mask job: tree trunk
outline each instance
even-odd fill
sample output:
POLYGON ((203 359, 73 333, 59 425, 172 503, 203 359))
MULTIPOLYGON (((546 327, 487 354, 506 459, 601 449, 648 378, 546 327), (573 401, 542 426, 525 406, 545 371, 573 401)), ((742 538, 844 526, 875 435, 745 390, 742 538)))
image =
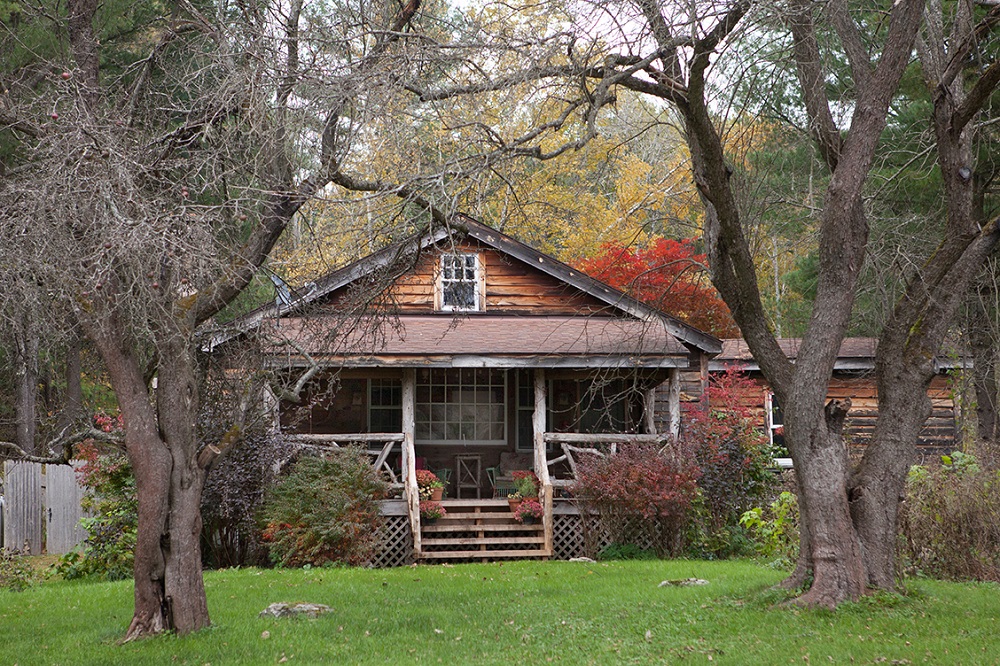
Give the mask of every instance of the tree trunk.
POLYGON ((972 298, 970 323, 967 329, 973 361, 971 372, 976 404, 976 453, 981 465, 991 469, 1000 469, 1000 422, 998 422, 997 401, 998 392, 996 327, 992 322, 987 304, 995 304, 997 292, 992 275, 987 277, 988 283, 982 284, 972 298))
POLYGON ((833 608, 842 601, 858 599, 865 592, 865 577, 860 545, 852 524, 847 499, 846 481, 848 468, 848 455, 841 433, 849 402, 831 401, 822 412, 824 418, 816 422, 813 410, 786 410, 786 426, 798 443, 796 471, 799 486, 800 512, 805 516, 806 534, 805 544, 808 549, 808 564, 800 563, 812 571, 813 581, 809 589, 794 602, 801 605, 833 608))
POLYGON ((922 426, 932 409, 926 392, 933 374, 933 361, 930 371, 922 373, 890 352, 887 358, 882 357, 877 372, 878 379, 879 413, 874 434, 850 486, 851 514, 861 541, 869 586, 890 591, 895 589, 896 540, 898 532, 898 511, 909 467, 914 461, 915 444, 922 426))
POLYGON ((156 406, 154 410, 139 362, 127 345, 113 317, 108 312, 104 323, 86 322, 85 327, 106 365, 125 423, 127 453, 134 472, 139 503, 137 541, 135 549, 135 610, 124 640, 131 640, 173 629, 182 634, 208 626, 210 622, 202 577, 200 541, 201 523, 200 506, 206 471, 198 460, 197 420, 198 396, 193 352, 176 336, 161 345, 156 406))
POLYGON ((201 541, 202 523, 200 509, 206 474, 199 462, 197 429, 199 400, 196 360, 189 341, 194 340, 193 330, 172 332, 169 339, 160 345, 160 356, 166 362, 159 364, 157 404, 160 427, 172 458, 169 495, 168 538, 161 543, 165 565, 165 593, 173 629, 183 634, 209 626, 210 622, 202 574, 201 541))
POLYGON ((17 337, 17 371, 16 394, 16 444, 24 451, 34 454, 46 454, 36 449, 36 406, 38 395, 38 385, 39 379, 38 364, 39 339, 26 315, 22 320, 17 337))
POLYGON ((82 368, 81 363, 82 339, 75 335, 67 345, 64 372, 64 380, 66 384, 65 393, 56 429, 61 432, 68 431, 78 419, 83 416, 83 401, 81 377, 82 368))

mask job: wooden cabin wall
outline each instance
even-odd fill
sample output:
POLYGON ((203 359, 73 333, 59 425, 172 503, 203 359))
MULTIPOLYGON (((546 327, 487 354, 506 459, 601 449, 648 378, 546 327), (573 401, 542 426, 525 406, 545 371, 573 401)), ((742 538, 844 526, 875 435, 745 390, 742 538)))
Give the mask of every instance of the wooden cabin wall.
MULTIPOLYGON (((430 314, 435 312, 435 280, 442 253, 478 253, 485 275, 485 313, 515 312, 539 315, 581 315, 607 313, 609 308, 606 304, 518 260, 475 242, 467 241, 436 250, 426 251, 420 256, 412 270, 397 281, 388 291, 388 302, 397 307, 400 314, 430 314)), ((327 303, 334 308, 347 294, 342 290, 331 295, 327 303)))
MULTIPOLYGON (((684 418, 683 414, 691 406, 700 405, 706 396, 709 378, 708 361, 708 356, 700 352, 693 352, 690 357, 689 367, 680 369, 679 375, 680 385, 681 429, 683 429, 684 418)), ((656 387, 655 396, 655 424, 658 432, 669 432, 670 424, 669 393, 669 382, 664 382, 656 387)))
MULTIPOLYGON (((877 391, 874 377, 870 375, 860 376, 841 375, 831 379, 826 400, 850 398, 852 403, 845 425, 845 433, 849 439, 849 444, 853 452, 859 453, 870 440, 873 434, 878 414, 877 391)), ((918 443, 918 454, 922 457, 934 456, 951 451, 958 445, 956 438, 957 433, 955 407, 949 380, 946 376, 938 375, 933 379, 928 391, 932 404, 932 412, 920 433, 918 443)), ((757 402, 751 413, 754 420, 761 428, 766 428, 768 423, 763 402, 757 402)), ((753 373, 752 379, 765 390, 770 390, 766 380, 758 373, 753 373)))

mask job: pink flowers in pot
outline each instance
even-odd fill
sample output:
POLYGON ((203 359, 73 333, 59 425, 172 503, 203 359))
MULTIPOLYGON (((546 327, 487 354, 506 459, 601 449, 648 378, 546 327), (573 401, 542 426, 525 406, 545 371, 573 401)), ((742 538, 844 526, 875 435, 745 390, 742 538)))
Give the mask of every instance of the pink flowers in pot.
POLYGON ((542 518, 544 514, 543 508, 538 501, 529 499, 520 504, 513 514, 514 519, 519 522, 533 522, 542 518))

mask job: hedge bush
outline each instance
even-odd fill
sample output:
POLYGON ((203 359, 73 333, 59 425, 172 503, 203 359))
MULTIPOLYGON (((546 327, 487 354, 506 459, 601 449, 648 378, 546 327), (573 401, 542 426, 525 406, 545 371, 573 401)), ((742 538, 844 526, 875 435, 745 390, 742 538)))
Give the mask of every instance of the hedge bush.
POLYGON ((907 572, 958 580, 969 579, 1000 582, 1000 472, 981 470, 973 456, 958 452, 943 457, 941 466, 913 466, 908 476, 905 499, 900 510, 900 555, 903 567, 907 572))
POLYGON ((274 563, 288 567, 311 565, 315 566, 338 562, 353 565, 365 564, 370 558, 375 546, 375 534, 380 521, 378 501, 386 496, 388 488, 363 450, 347 447, 332 452, 326 457, 304 456, 297 460, 286 475, 270 491, 261 513, 265 527, 263 537, 274 563))

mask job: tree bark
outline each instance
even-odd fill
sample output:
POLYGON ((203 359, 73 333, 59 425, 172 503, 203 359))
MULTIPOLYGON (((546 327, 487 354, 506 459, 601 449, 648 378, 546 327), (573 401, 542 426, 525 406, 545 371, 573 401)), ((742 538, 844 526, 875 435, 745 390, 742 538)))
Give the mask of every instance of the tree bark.
POLYGON ((799 605, 833 608, 843 601, 860 597, 865 591, 865 578, 859 539, 854 531, 847 503, 846 483, 848 468, 848 456, 841 432, 849 402, 845 405, 832 401, 823 412, 825 418, 811 423, 799 424, 794 419, 786 421, 786 428, 793 431, 807 430, 797 440, 805 443, 804 451, 800 443, 796 464, 800 502, 804 503, 808 517, 808 555, 813 581, 808 590, 795 601, 799 605))
POLYGON ((972 355, 972 381, 976 404, 976 453, 981 465, 991 469, 1000 468, 1000 449, 998 439, 1000 432, 997 409, 998 380, 997 371, 997 345, 994 337, 996 329, 991 325, 985 302, 994 302, 996 293, 995 285, 991 283, 980 287, 972 298, 970 323, 968 330, 972 355))
POLYGON ((918 46, 927 86, 934 100, 933 123, 947 211, 943 239, 936 250, 910 278, 881 334, 876 355, 879 415, 876 427, 851 487, 852 514, 862 544, 869 585, 882 589, 894 589, 897 516, 908 468, 914 461, 917 437, 932 408, 926 392, 936 372, 936 358, 960 303, 981 266, 998 240, 997 220, 987 225, 974 208, 976 198, 973 170, 972 133, 967 125, 987 96, 981 90, 985 75, 966 93, 966 82, 950 64, 955 54, 965 49, 985 22, 974 30, 968 5, 959 4, 953 17, 951 38, 945 41, 940 33, 945 22, 938 4, 928 16, 928 35, 918 46))
POLYGON ((27 313, 22 318, 16 337, 16 366, 17 370, 15 414, 16 422, 16 433, 15 442, 22 450, 37 455, 45 452, 38 451, 36 446, 38 386, 39 380, 38 360, 39 338, 27 313))

